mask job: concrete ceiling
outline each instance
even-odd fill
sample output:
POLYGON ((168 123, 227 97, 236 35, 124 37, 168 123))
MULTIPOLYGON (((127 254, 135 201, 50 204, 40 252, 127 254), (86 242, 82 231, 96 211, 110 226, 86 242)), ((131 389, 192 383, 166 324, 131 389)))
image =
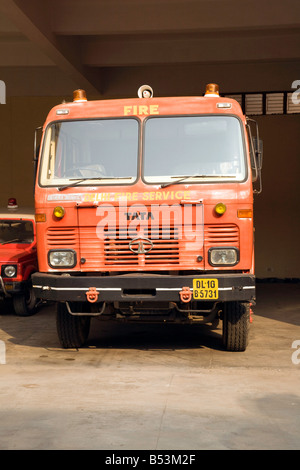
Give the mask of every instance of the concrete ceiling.
POLYGON ((136 95, 137 88, 144 83, 149 83, 157 96, 164 94, 202 94, 206 82, 219 81, 225 92, 288 90, 294 80, 300 79, 300 0, 155 0, 0 0, 0 79, 5 80, 8 95, 64 95, 79 87, 84 88, 91 95, 109 97, 136 95))

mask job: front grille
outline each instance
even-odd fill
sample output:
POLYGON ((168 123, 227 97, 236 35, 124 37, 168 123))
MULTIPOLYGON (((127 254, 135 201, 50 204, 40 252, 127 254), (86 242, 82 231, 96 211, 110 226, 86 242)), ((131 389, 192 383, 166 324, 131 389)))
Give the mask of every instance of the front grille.
POLYGON ((77 245, 78 237, 78 229, 74 227, 62 227, 64 228, 56 227, 49 227, 47 231, 47 244, 49 249, 58 248, 60 247, 65 248, 69 247, 70 248, 74 248, 74 250, 77 245))
MULTIPOLYGON (((198 256, 203 256, 203 225, 196 230, 192 225, 184 234, 175 226, 169 228, 159 227, 144 228, 140 227, 139 235, 152 240, 153 246, 149 253, 139 254, 134 253, 129 249, 129 244, 137 235, 136 231, 129 226, 124 228, 106 229, 104 239, 97 237, 96 226, 83 226, 79 227, 49 227, 47 233, 47 249, 74 249, 78 255, 78 259, 86 260, 81 266, 82 270, 91 272, 104 271, 130 270, 136 268, 148 270, 153 270, 162 268, 169 269, 190 269, 204 267, 198 260, 198 256), (188 240, 189 233, 200 233, 202 236, 194 240, 188 240)), ((212 247, 223 246, 233 246, 239 248, 239 227, 233 224, 212 224, 204 226, 204 243, 205 251, 212 247)))
POLYGON ((137 235, 135 231, 128 229, 128 233, 122 232, 122 230, 117 230, 111 233, 107 229, 106 234, 108 238, 104 242, 104 254, 106 266, 122 266, 126 265, 131 266, 146 266, 179 265, 179 250, 178 229, 174 227, 167 229, 157 227, 149 232, 146 227, 139 232, 139 236, 147 238, 151 240, 153 244, 153 248, 148 253, 142 254, 133 253, 129 248, 129 244, 137 235))
POLYGON ((205 246, 209 248, 216 246, 230 246, 239 247, 239 229, 237 225, 231 224, 217 224, 213 225, 205 225, 205 246))

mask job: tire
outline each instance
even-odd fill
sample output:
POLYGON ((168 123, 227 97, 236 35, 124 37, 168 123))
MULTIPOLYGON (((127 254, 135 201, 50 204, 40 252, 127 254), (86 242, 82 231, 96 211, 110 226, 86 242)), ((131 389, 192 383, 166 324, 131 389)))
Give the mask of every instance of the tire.
POLYGON ((16 315, 26 317, 24 316, 29 316, 34 315, 37 311, 37 300, 32 287, 30 283, 25 289, 24 293, 12 296, 14 310, 16 315))
MULTIPOLYGON (((63 348, 78 348, 82 347, 85 343, 88 337, 90 328, 90 317, 86 316, 75 316, 71 315, 68 311, 65 303, 57 303, 57 314, 56 323, 57 331, 60 343, 63 348)), ((76 311, 80 311, 79 309, 76 311)))
POLYGON ((250 305, 246 303, 236 302, 227 302, 224 304, 223 315, 223 343, 226 350, 231 351, 236 351, 241 352, 246 350, 248 344, 248 340, 250 323, 250 305))

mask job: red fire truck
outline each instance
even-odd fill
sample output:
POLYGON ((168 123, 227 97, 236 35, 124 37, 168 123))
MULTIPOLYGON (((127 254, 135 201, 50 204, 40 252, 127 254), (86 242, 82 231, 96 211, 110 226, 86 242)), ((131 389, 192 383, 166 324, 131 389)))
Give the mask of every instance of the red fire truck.
POLYGON ((223 342, 226 350, 244 351, 247 347, 251 309, 255 301, 253 218, 253 192, 260 192, 262 156, 257 128, 244 115, 237 101, 219 95, 217 84, 209 84, 203 97, 154 97, 152 88, 146 85, 139 89, 138 98, 88 101, 84 90, 75 90, 72 102, 60 104, 51 110, 44 124, 40 149, 36 156, 35 202, 39 272, 33 275, 33 284, 37 298, 57 302, 57 332, 62 347, 80 347, 87 341, 91 317, 119 319, 130 321, 208 323, 221 319, 223 323, 223 342))

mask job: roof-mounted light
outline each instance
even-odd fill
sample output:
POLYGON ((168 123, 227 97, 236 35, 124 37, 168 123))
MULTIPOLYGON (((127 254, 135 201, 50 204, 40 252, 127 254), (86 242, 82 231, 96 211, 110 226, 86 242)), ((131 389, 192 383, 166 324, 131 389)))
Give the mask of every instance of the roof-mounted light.
POLYGON ((209 83, 211 84, 207 84, 206 87, 205 96, 210 97, 219 97, 219 87, 218 85, 214 83, 209 83))
POLYGON ((10 209, 16 209, 18 208, 17 201, 15 198, 10 198, 9 197, 8 202, 7 208, 10 209))
POLYGON ((152 98, 153 96, 153 89, 148 85, 142 85, 138 90, 138 97, 141 98, 152 98))
POLYGON ((78 89, 73 92, 73 102, 83 102, 87 101, 86 93, 85 90, 79 89, 78 89))
POLYGON ((232 108, 232 104, 227 102, 223 102, 221 103, 217 103, 217 107, 220 108, 227 109, 225 108, 229 109, 232 108))
POLYGON ((69 109, 58 109, 56 112, 57 115, 65 115, 69 114, 69 109))

